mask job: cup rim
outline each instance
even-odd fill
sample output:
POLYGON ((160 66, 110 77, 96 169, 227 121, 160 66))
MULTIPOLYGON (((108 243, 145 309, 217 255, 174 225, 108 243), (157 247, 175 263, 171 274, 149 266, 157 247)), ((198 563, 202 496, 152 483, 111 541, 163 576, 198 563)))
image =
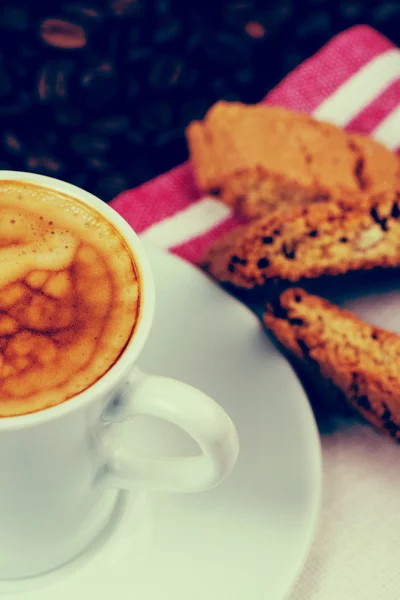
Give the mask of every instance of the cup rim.
POLYGON ((105 395, 128 374, 129 367, 133 367, 148 337, 154 316, 155 302, 155 293, 154 282, 149 261, 138 236, 127 222, 110 206, 94 195, 74 185, 52 177, 27 172, 7 170, 0 170, 0 181, 15 181, 24 182, 65 194, 91 207, 114 226, 124 239, 135 260, 140 280, 141 300, 140 311, 135 330, 125 349, 114 365, 90 387, 73 397, 53 406, 28 414, 0 418, 0 431, 25 428, 51 421, 75 412, 89 405, 97 397, 101 388, 101 393, 105 395))

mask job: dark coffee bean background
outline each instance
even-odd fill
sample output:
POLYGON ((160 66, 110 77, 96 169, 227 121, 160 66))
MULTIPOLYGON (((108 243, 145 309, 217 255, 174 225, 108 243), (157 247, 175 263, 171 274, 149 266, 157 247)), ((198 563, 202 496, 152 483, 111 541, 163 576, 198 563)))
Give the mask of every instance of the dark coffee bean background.
POLYGON ((85 0, 56 1, 30 0, 3 0, 0 12, 0 168, 27 170, 59 177, 88 189, 108 202, 123 189, 136 186, 187 159, 184 129, 191 120, 202 118, 209 107, 220 98, 256 103, 286 74, 340 31, 358 23, 366 23, 378 29, 395 43, 400 45, 400 1, 324 0, 85 0))

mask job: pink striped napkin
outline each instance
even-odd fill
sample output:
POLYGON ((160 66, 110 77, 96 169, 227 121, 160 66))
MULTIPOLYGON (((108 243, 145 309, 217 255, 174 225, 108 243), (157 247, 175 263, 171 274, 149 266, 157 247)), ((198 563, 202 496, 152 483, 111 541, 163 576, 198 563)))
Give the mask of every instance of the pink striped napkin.
MULTIPOLYGON (((267 95, 263 102, 312 113, 316 118, 329 121, 345 128, 369 134, 393 149, 400 147, 400 51, 387 39, 368 26, 356 26, 336 36, 318 52, 288 75, 278 86, 267 95)), ((207 246, 223 232, 229 230, 237 224, 229 209, 214 199, 202 196, 194 182, 190 164, 186 163, 137 188, 122 193, 112 202, 113 206, 143 238, 175 253, 193 263, 197 262, 207 246)))

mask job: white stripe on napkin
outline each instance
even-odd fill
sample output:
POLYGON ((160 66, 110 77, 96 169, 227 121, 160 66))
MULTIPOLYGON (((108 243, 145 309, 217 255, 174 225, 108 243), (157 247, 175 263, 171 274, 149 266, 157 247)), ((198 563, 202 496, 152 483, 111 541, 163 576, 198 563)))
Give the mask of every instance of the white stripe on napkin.
MULTIPOLYGON (((393 82, 400 77, 400 49, 392 49, 376 57, 352 76, 314 110, 313 116, 319 119, 323 119, 343 127, 349 122, 388 87, 393 82)), ((201 200, 166 219, 149 227, 142 235, 141 238, 156 244, 164 249, 168 249, 177 246, 205 233, 222 223, 231 213, 230 209, 212 198, 205 197, 201 200)), ((395 127, 399 117, 399 108, 392 112, 375 130, 373 134, 378 139, 392 148, 397 147, 399 141, 396 137, 395 127)), ((400 132, 400 127, 398 123, 396 131, 400 132)))
POLYGON ((369 104, 393 82, 400 77, 400 49, 391 49, 377 56, 364 66, 352 76, 314 110, 313 116, 320 120, 327 120, 339 126, 344 126, 356 116, 363 108, 369 104))
POLYGON ((372 133, 373 137, 387 146, 391 149, 394 150, 400 147, 400 104, 376 127, 372 133))
POLYGON ((230 209, 220 202, 208 197, 206 197, 201 200, 166 219, 149 227, 141 236, 143 240, 157 244, 160 248, 167 249, 179 245, 196 237, 206 233, 211 229, 224 221, 231 213, 230 209))

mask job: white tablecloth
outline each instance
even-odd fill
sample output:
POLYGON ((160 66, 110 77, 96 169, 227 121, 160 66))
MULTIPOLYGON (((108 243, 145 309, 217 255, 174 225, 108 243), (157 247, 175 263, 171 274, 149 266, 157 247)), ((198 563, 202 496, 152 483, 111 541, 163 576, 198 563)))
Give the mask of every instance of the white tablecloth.
POLYGON ((324 478, 322 507, 317 535, 305 568, 289 600, 396 600, 400 598, 400 447, 377 434, 368 425, 335 419, 331 421, 332 430, 322 434, 324 478))
MULTIPOLYGON (((326 422, 320 423, 323 453, 323 493, 321 514, 316 538, 304 570, 289 600, 400 600, 400 445, 377 433, 368 425, 360 421, 326 416, 326 422)), ((344 300, 344 304, 366 320, 400 333, 400 277, 394 274, 383 281, 378 290, 375 283, 371 290, 366 283, 363 288, 358 288, 355 297, 351 294, 344 300)))

